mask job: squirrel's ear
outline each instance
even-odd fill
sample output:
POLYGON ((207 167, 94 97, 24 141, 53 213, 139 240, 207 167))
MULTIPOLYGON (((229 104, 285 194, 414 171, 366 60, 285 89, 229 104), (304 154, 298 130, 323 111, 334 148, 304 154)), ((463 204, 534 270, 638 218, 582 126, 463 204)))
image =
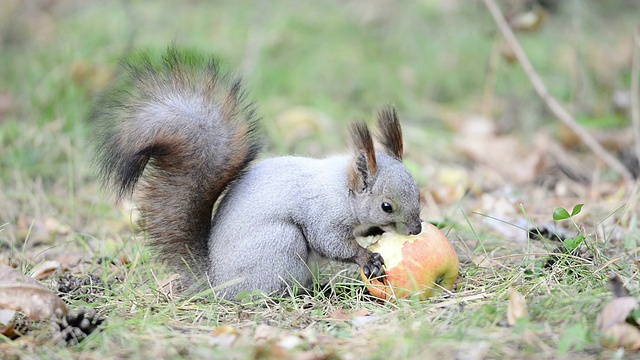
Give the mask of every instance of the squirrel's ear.
POLYGON ((377 123, 379 134, 377 138, 383 146, 388 155, 401 161, 403 156, 403 148, 402 131, 398 117, 395 108, 391 106, 387 106, 379 111, 377 117, 377 123))
POLYGON ((351 137, 352 145, 355 151, 355 156, 349 174, 349 186, 352 191, 357 192, 361 192, 367 188, 373 181, 377 173, 377 166, 373 141, 369 129, 365 123, 361 121, 356 121, 351 128, 351 137))

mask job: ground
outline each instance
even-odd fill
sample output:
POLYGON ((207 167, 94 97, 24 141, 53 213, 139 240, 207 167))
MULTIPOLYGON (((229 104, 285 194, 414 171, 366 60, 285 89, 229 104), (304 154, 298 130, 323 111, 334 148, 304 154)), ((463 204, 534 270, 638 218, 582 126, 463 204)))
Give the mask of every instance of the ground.
MULTIPOLYGON (((15 1, 0 4, 0 262, 36 279, 70 306, 72 314, 59 325, 47 320, 30 320, 19 312, 13 320, 15 333, 0 335, 0 358, 230 358, 355 359, 364 357, 389 359, 578 358, 634 357, 633 352, 604 348, 596 317, 614 296, 606 284, 616 274, 633 295, 638 295, 638 182, 624 180, 549 111, 503 40, 483 2, 426 0, 406 2, 364 1, 327 2, 263 1, 179 2, 15 1), (367 295, 355 267, 335 263, 322 270, 335 293, 293 298, 263 298, 233 302, 167 293, 165 283, 172 277, 145 247, 129 202, 117 206, 97 182, 84 120, 95 96, 119 75, 118 59, 139 48, 162 50, 172 43, 216 55, 224 65, 242 76, 250 98, 256 102, 267 129, 267 156, 293 153, 317 157, 345 150, 348 122, 356 117, 370 120, 382 105, 395 104, 405 131, 406 165, 418 181, 423 197, 423 218, 439 225, 460 257, 460 274, 455 290, 424 300, 411 299, 383 302, 367 295), (90 335, 82 341, 65 341, 55 334, 74 324, 90 335), (585 204, 570 219, 555 210, 563 207, 570 214, 577 204, 585 204), (100 326, 80 325, 83 316, 100 326)), ((499 2, 531 62, 552 96, 634 176, 639 174, 631 116, 630 88, 638 5, 632 1, 540 2, 557 5, 541 9, 528 0, 499 2), (526 26, 526 16, 539 20, 526 26)))

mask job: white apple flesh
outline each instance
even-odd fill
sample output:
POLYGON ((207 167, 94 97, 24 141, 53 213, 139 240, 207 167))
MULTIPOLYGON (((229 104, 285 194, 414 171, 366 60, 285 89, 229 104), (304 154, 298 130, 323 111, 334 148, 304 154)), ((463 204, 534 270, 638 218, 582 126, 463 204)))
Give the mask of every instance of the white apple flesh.
POLYGON ((437 227, 429 223, 423 222, 421 234, 411 236, 389 233, 385 233, 374 238, 358 238, 358 243, 371 251, 380 253, 385 262, 385 270, 386 276, 384 283, 376 279, 368 280, 361 269, 362 278, 371 294, 381 299, 387 299, 414 296, 424 299, 439 293, 444 289, 451 290, 456 281, 459 269, 459 260, 454 248, 448 240, 437 227))

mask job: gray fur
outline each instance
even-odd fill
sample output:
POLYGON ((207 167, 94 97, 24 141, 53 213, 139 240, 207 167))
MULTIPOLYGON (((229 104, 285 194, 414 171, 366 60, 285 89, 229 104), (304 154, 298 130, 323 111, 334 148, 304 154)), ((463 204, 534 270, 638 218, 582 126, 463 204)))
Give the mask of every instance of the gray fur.
POLYGON ((166 56, 167 66, 157 66, 145 59, 142 66, 129 66, 134 90, 125 93, 114 91, 98 103, 89 121, 96 132, 97 157, 104 183, 115 188, 118 194, 128 195, 140 180, 137 191, 143 217, 143 226, 159 256, 183 276, 184 285, 194 287, 193 282, 208 283, 219 296, 234 300, 240 292, 258 290, 268 293, 283 293, 293 286, 309 287, 312 283, 311 261, 317 257, 356 263, 373 276, 383 274, 380 257, 359 246, 354 235, 374 229, 412 234, 420 231, 419 192, 415 181, 401 162, 401 134, 395 111, 387 109, 379 117, 393 121, 378 121, 383 151, 375 151, 367 126, 361 122, 352 129, 353 153, 320 159, 287 156, 267 159, 250 165, 261 145, 256 131, 258 124, 251 107, 244 102, 237 83, 221 76, 216 67, 195 67, 191 57, 183 59, 177 50, 171 48, 166 56), (380 207, 383 202, 390 204, 394 211, 386 212, 380 207))

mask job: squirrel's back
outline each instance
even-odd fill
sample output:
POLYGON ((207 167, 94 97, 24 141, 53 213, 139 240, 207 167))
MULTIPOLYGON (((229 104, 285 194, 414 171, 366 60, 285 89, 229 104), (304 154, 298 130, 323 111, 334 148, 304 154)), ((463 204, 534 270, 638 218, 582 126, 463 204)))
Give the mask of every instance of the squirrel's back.
POLYGON ((137 183, 136 199, 143 217, 141 223, 159 257, 184 276, 183 283, 188 286, 196 279, 204 279, 207 263, 207 246, 214 204, 230 183, 239 177, 258 153, 262 145, 258 131, 259 122, 255 115, 253 105, 245 100, 239 81, 228 74, 221 72, 216 62, 192 53, 170 48, 159 61, 146 53, 139 53, 124 62, 126 76, 98 100, 88 119, 96 149, 96 160, 103 183, 114 190, 119 200, 132 193, 137 183))

